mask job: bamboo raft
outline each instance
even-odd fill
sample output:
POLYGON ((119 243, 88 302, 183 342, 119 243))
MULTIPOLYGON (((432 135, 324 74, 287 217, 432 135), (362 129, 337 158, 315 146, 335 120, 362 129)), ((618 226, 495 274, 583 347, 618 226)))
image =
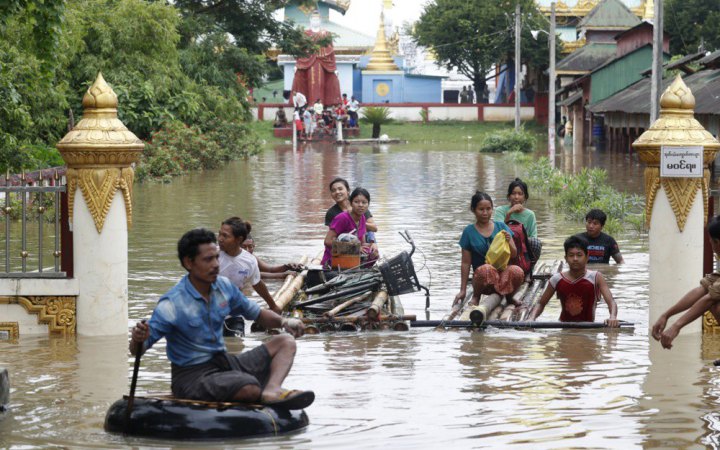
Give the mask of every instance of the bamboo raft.
MULTIPOLYGON (((477 305, 468 304, 472 298, 472 291, 469 292, 464 300, 453 307, 449 313, 440 320, 414 321, 410 323, 411 327, 431 327, 441 329, 450 328, 475 329, 491 327, 500 328, 529 329, 602 329, 607 327, 601 322, 571 322, 541 321, 529 322, 528 318, 533 308, 542 295, 552 275, 562 271, 564 262, 560 260, 538 261, 530 278, 525 281, 511 297, 517 305, 512 302, 508 303, 506 298, 497 294, 482 295, 477 305)), ((634 331, 634 323, 620 321, 620 329, 634 331)))
MULTIPOLYGON (((357 269, 342 271, 328 281, 324 281, 327 273, 320 268, 320 256, 312 259, 303 256, 300 263, 308 267, 296 275, 289 275, 281 286, 273 295, 275 302, 283 311, 283 316, 301 319, 305 323, 305 334, 316 334, 328 332, 352 332, 374 330, 382 330, 405 331, 409 330, 409 321, 415 320, 416 316, 406 316, 398 295, 389 295, 387 287, 378 269, 357 269), (313 278, 313 283, 309 283, 309 278, 313 278)), ((251 325, 251 332, 265 331, 256 322, 251 325)), ((266 330, 275 334, 278 330, 266 330)))
POLYGON ((533 307, 544 291, 551 276, 561 271, 563 267, 563 260, 551 260, 547 261, 538 261, 529 280, 525 281, 516 292, 511 295, 515 304, 508 302, 499 294, 482 295, 477 306, 469 304, 473 294, 471 289, 463 301, 453 307, 449 313, 442 319, 441 323, 452 323, 452 322, 473 324, 480 327, 484 322, 495 323, 514 323, 526 321, 533 307))

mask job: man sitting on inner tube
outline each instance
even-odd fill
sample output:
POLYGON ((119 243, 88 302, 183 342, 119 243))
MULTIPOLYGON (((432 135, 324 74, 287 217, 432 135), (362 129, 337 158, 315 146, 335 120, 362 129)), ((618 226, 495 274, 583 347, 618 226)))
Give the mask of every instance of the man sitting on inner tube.
POLYGON ((310 391, 286 390, 281 386, 292 365, 296 349, 295 338, 304 335, 304 326, 299 319, 285 318, 248 300, 227 278, 219 276, 219 253, 215 234, 208 229, 194 229, 184 234, 178 243, 178 256, 182 265, 189 273, 160 298, 150 320, 140 322, 132 329, 129 348, 132 354, 143 353, 162 337, 167 340, 166 353, 172 364, 171 383, 173 395, 178 398, 208 401, 258 403, 289 409, 302 409, 314 402, 314 393, 310 391), (275 336, 257 348, 238 355, 228 353, 223 338, 223 321, 227 315, 241 315, 260 324, 267 329, 283 327, 290 335, 275 336))

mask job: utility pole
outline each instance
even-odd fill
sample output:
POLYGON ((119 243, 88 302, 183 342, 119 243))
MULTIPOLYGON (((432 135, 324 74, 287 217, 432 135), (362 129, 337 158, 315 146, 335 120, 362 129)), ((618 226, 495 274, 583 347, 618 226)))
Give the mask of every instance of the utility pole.
POLYGON ((555 9, 555 1, 551 2, 551 15, 549 39, 550 48, 549 53, 550 62, 549 67, 549 81, 548 104, 548 157, 552 167, 555 165, 556 143, 556 124, 555 120, 556 116, 555 99, 556 70, 555 65, 556 37, 555 28, 556 24, 555 9))
POLYGON ((514 91, 515 95, 515 131, 519 131, 520 125, 520 72, 521 50, 520 45, 521 27, 520 6, 517 2, 515 12, 515 87, 514 91))
POLYGON ((654 5, 653 36, 653 57, 651 83, 651 99, 650 120, 648 127, 654 123, 659 116, 659 112, 660 98, 662 90, 663 42, 663 9, 662 0, 655 0, 654 5))

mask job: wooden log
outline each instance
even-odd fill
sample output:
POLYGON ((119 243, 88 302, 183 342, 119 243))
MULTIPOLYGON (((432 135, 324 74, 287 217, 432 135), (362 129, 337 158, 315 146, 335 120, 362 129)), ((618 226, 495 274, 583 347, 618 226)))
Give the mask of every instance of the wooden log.
POLYGON ((477 306, 473 308, 469 315, 470 320, 474 323, 479 325, 483 323, 488 316, 500 303, 502 299, 501 295, 495 293, 486 296, 481 300, 477 306))
POLYGON ((512 304, 511 304, 507 306, 506 306, 501 315, 499 319, 501 321, 505 322, 510 321, 514 314, 516 309, 516 305, 512 304))
POLYGON ((409 331, 409 325, 405 322, 396 322, 392 325, 392 329, 395 331, 409 331))
POLYGON ((341 311, 350 306, 366 299, 371 295, 372 295, 372 291, 367 291, 344 302, 329 311, 327 311, 324 315, 329 318, 332 318, 341 311))
POLYGON ((530 285, 530 283, 526 282, 524 282, 511 296, 511 297, 513 301, 518 303, 522 303, 523 298, 527 292, 530 285))
POLYGON ((367 313, 368 318, 373 319, 373 320, 377 318, 385 304, 388 300, 388 295, 387 291, 378 291, 374 296, 371 306, 368 308, 367 313))
MULTIPOLYGON (((349 322, 354 323, 363 322, 367 320, 364 312, 359 316, 347 316, 330 318, 326 317, 320 317, 314 318, 304 317, 300 319, 304 324, 316 324, 339 323, 349 322)), ((406 321, 415 321, 418 317, 415 315, 405 315, 401 316, 389 315, 378 315, 378 321, 383 322, 406 321)))
MULTIPOLYGON (((273 293, 273 299, 277 299, 282 293, 291 283, 297 274, 290 274, 285 277, 283 284, 278 290, 273 293)), ((299 261, 299 264, 306 265, 310 257, 303 255, 299 261)))
POLYGON ((358 325, 354 323, 350 322, 343 322, 345 323, 341 323, 338 329, 338 331, 345 332, 356 332, 360 329, 358 325))
MULTIPOLYGON (((275 298, 275 302, 278 307, 283 311, 287 306, 293 299, 296 294, 302 287, 304 283, 306 277, 308 273, 308 269, 306 269, 294 276, 294 278, 286 289, 281 294, 278 298, 275 298)), ((312 260, 311 264, 319 264, 321 260, 317 257, 312 260)))
POLYGON ((527 309, 519 319, 521 321, 525 321, 529 316, 537 301, 544 291, 549 279, 539 279, 534 281, 533 285, 530 291, 526 296, 527 309))
POLYGON ((390 312, 393 315, 399 316, 403 316, 404 314, 404 309, 401 302, 400 301, 399 296, 393 296, 389 298, 390 312))
POLYGON ((512 321, 519 321, 528 314, 529 308, 529 307, 525 305, 521 305, 521 306, 515 308, 514 314, 512 316, 509 320, 512 321))
POLYGON ((504 305, 498 305, 491 313, 488 317, 488 320, 497 320, 500 316, 501 315, 504 308, 504 305))

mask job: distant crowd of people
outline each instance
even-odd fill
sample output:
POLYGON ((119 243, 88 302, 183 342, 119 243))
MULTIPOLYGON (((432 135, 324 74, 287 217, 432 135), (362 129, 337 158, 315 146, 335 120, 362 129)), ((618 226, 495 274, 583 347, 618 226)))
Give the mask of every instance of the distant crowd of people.
MULTIPOLYGON (((299 138, 311 139, 315 136, 334 134, 338 124, 344 128, 356 128, 358 124, 358 112, 360 108, 360 102, 352 95, 349 100, 346 94, 342 94, 342 98, 332 105, 324 105, 319 97, 312 105, 308 104, 306 97, 302 93, 298 92, 293 96, 294 110, 292 119, 295 123, 299 138)), ((285 110, 281 108, 275 113, 274 128, 283 128, 289 126, 289 122, 285 110)))

